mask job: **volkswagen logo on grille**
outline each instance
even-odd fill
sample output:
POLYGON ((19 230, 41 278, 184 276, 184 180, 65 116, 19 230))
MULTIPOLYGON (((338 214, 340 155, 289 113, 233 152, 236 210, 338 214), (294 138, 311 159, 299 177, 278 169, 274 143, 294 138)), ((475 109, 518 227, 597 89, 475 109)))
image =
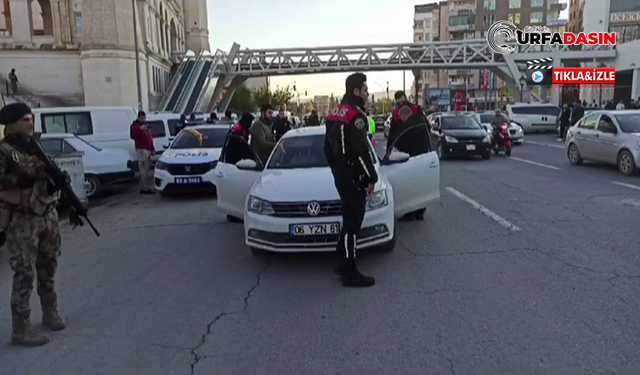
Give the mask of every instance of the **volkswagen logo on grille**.
POLYGON ((191 166, 185 166, 184 169, 184 171, 188 173, 191 172, 191 166))
POLYGON ((319 215, 321 208, 320 204, 318 202, 314 201, 312 202, 310 202, 307 207, 307 210, 310 216, 315 216, 319 215))

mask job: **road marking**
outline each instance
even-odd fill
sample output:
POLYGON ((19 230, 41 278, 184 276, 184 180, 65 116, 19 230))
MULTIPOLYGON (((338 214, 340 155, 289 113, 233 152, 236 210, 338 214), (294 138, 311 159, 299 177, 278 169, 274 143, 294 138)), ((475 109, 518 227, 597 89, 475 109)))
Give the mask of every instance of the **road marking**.
POLYGON ((564 146, 551 144, 544 143, 540 142, 530 141, 524 141, 524 143, 548 147, 562 149, 564 149, 564 146))
POLYGON ((451 187, 447 187, 446 190, 462 200, 470 204, 476 209, 496 222, 500 225, 512 231, 520 231, 521 229, 483 206, 477 202, 463 194, 451 187))
POLYGON ((555 170, 560 170, 560 168, 553 166, 536 162, 524 159, 514 157, 510 157, 510 159, 517 161, 534 165, 550 169, 555 170))
POLYGON ((614 180, 613 184, 626 187, 633 189, 640 190, 640 186, 638 186, 630 184, 619 182, 615 182, 614 180))

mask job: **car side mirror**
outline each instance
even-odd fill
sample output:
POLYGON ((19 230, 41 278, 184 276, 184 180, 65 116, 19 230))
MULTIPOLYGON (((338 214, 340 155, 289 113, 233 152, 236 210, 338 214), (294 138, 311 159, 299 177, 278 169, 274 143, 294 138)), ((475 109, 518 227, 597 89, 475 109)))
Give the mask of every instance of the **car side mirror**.
POLYGON ((410 157, 410 155, 406 153, 402 152, 396 152, 386 156, 385 157, 382 161, 382 164, 385 165, 400 164, 409 161, 410 157))
POLYGON ((165 150, 169 148, 170 145, 169 144, 165 144, 164 146, 163 144, 163 147, 165 150))
POLYGON ((236 167, 241 170, 259 171, 261 169, 255 161, 250 159, 244 159, 236 163, 236 167))

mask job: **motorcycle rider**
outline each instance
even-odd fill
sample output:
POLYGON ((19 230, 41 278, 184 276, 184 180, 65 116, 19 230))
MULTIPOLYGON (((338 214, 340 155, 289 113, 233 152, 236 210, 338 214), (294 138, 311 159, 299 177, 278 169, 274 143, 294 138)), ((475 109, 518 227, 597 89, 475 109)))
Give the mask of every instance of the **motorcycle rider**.
POLYGON ((498 128, 500 125, 509 123, 509 119, 504 115, 503 115, 501 110, 497 109, 493 118, 491 122, 492 130, 492 138, 493 140, 497 139, 499 131, 498 128))
POLYGON ((372 154, 367 138, 367 118, 364 109, 369 94, 365 75, 361 73, 354 73, 346 79, 346 93, 339 107, 330 113, 326 120, 326 131, 324 151, 328 164, 331 168, 337 190, 341 199, 343 210, 343 221, 337 248, 339 255, 344 254, 344 263, 335 269, 335 273, 341 276, 343 286, 368 287, 375 284, 375 279, 361 274, 356 267, 356 252, 357 240, 365 214, 367 196, 373 194, 375 185, 378 180, 378 176, 374 167, 372 154))

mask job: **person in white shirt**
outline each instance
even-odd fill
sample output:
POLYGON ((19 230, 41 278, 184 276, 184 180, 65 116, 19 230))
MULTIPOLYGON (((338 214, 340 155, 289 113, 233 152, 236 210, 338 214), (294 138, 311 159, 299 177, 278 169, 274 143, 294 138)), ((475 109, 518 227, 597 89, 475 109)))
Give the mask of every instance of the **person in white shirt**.
POLYGON ((622 98, 617 105, 616 108, 616 110, 624 110, 625 108, 625 106, 622 100, 622 98))

